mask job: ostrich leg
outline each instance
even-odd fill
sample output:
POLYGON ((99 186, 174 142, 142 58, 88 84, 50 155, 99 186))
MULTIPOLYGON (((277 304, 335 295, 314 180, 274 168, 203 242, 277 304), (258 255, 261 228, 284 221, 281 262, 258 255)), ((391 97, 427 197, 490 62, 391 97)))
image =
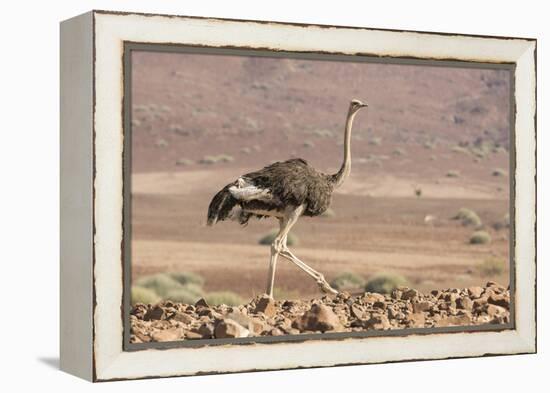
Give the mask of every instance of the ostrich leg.
POLYGON ((275 273, 277 259, 280 252, 282 248, 283 240, 285 236, 283 232, 284 228, 284 219, 279 218, 280 229, 278 233, 272 243, 271 248, 271 252, 269 269, 268 276, 267 287, 266 292, 269 297, 273 298, 273 292, 275 273))
POLYGON ((339 292, 331 287, 325 279, 323 275, 312 268, 296 257, 287 247, 287 237, 291 228, 297 221, 303 210, 303 207, 299 207, 290 214, 287 221, 281 224, 285 229, 278 234, 283 235, 282 242, 282 246, 279 254, 283 257, 289 260, 295 264, 309 275, 315 279, 318 285, 323 292, 334 294, 339 292))

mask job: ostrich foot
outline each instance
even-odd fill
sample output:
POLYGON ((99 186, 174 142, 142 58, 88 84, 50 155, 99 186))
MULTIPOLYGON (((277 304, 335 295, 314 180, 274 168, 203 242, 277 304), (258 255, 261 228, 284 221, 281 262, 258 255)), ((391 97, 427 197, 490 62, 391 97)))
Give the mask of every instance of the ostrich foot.
POLYGON ((322 292, 335 295, 339 293, 338 291, 334 289, 328 284, 324 278, 321 278, 321 279, 317 281, 317 283, 322 292))

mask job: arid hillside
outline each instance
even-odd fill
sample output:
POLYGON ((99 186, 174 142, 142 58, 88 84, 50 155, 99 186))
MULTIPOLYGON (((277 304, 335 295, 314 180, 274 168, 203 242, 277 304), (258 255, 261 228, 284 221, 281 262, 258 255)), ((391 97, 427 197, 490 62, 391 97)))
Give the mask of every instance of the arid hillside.
MULTIPOLYGON (((193 272, 205 278, 204 291, 230 291, 248 299, 264 292, 270 248, 258 243, 277 224, 268 220, 256 221, 243 228, 229 221, 210 228, 204 227, 208 202, 219 189, 243 173, 292 157, 302 157, 321 171, 336 171, 341 162, 344 121, 350 99, 357 98, 369 103, 369 108, 356 117, 352 140, 352 175, 334 196, 332 210, 324 217, 302 219, 293 230, 295 254, 331 279, 346 271, 368 280, 383 273, 404 277, 413 287, 422 291, 480 285, 489 279, 508 284, 509 215, 509 73, 499 70, 224 56, 137 52, 133 54, 132 128, 133 278, 161 272, 193 272), (488 236, 478 242, 472 239, 479 230, 488 236), (466 209, 476 217, 459 215, 466 209)), ((320 296, 314 282, 285 260, 279 262, 275 284, 279 298, 320 296)))

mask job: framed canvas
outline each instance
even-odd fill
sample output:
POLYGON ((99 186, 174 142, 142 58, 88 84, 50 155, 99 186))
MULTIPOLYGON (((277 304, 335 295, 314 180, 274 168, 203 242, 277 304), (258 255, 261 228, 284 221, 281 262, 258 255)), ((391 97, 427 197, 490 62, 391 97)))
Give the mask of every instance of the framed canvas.
POLYGON ((536 202, 536 40, 530 39, 144 14, 94 11, 61 22, 61 369, 86 379, 96 381, 498 355, 536 352, 536 202))

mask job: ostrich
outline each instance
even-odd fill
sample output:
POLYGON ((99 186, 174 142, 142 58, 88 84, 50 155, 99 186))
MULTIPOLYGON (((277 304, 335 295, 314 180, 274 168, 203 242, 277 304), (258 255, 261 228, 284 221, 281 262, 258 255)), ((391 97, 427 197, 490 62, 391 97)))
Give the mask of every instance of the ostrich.
POLYGON ((276 162, 257 171, 245 174, 223 188, 213 197, 208 209, 207 225, 213 225, 228 218, 237 219, 243 226, 252 218, 275 217, 279 222, 280 230, 272 242, 266 293, 269 297, 273 297, 274 276, 278 255, 282 256, 295 264, 314 279, 322 291, 334 294, 338 293, 327 282, 322 274, 313 269, 294 255, 287 246, 287 237, 292 227, 301 216, 319 216, 330 206, 332 194, 336 188, 340 187, 351 173, 351 151, 350 147, 352 124, 355 116, 361 108, 368 106, 355 98, 350 104, 345 125, 344 142, 344 158, 340 170, 334 174, 327 174, 317 171, 301 158, 290 159, 283 162, 276 162))

